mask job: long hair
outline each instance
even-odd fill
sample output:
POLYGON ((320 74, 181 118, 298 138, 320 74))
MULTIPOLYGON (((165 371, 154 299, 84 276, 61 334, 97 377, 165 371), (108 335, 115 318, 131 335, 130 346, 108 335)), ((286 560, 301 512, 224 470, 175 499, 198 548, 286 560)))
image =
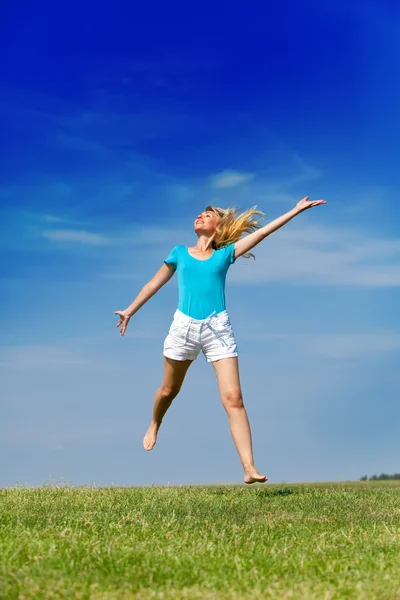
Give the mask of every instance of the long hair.
MULTIPOLYGON (((212 245, 216 249, 222 248, 236 242, 246 233, 251 233, 261 227, 260 221, 264 217, 264 213, 258 210, 255 206, 239 214, 236 208, 230 208, 224 209, 210 205, 205 210, 214 212, 220 219, 216 230, 212 245)), ((243 255, 244 258, 255 257, 250 252, 243 255)))

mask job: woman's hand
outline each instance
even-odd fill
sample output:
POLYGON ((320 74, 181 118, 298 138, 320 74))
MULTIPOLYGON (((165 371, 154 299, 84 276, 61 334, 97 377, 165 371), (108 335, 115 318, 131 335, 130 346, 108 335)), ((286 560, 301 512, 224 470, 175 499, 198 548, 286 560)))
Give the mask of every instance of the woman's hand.
POLYGON ((119 319, 119 322, 117 323, 117 327, 121 327, 120 332, 121 336, 123 336, 126 330, 128 324, 131 317, 126 314, 126 311, 114 311, 114 314, 118 315, 119 319))
POLYGON ((299 212, 301 212, 312 207, 328 203, 324 200, 319 200, 309 201, 309 196, 307 196, 302 199, 296 204, 296 207, 299 212))

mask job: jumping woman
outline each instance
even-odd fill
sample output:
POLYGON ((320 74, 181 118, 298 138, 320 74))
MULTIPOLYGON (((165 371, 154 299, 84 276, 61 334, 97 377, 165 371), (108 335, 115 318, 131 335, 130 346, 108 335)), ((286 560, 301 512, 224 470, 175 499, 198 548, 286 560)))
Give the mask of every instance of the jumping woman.
POLYGON ((131 317, 176 273, 178 280, 179 302, 168 334, 164 342, 164 377, 160 387, 155 394, 152 420, 143 441, 144 448, 149 451, 154 447, 163 417, 180 390, 189 367, 202 349, 207 361, 212 363, 217 377, 221 399, 228 416, 231 433, 244 470, 244 481, 248 484, 267 481, 267 477, 259 473, 254 464, 250 426, 243 400, 239 374, 237 345, 225 304, 225 282, 228 269, 239 256, 250 257, 252 249, 269 235, 309 208, 326 204, 325 200, 310 201, 307 195, 290 211, 262 227, 259 222, 264 215, 254 207, 238 215, 236 209, 225 209, 209 206, 194 220, 194 229, 198 241, 192 248, 180 245, 174 247, 161 268, 143 288, 129 307, 122 311, 114 311, 119 318, 118 326, 123 337, 131 317))

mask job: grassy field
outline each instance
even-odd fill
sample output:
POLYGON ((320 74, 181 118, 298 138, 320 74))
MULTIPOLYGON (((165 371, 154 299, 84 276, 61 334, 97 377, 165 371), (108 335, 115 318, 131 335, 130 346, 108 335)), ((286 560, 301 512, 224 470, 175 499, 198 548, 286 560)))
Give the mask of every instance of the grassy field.
POLYGON ((375 600, 400 598, 400 481, 330 484, 273 485, 257 486, 115 488, 71 487, 11 488, 0 490, 0 598, 6 600, 56 599, 61 598, 98 600, 167 598, 210 599, 259 599, 278 598, 309 599, 354 598, 375 600))

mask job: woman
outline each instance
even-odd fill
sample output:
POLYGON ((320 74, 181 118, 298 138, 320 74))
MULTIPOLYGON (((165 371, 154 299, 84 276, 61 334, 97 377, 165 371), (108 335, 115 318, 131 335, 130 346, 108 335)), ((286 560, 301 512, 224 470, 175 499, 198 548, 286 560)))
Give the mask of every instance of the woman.
POLYGON ((212 363, 217 377, 221 399, 228 416, 231 431, 244 471, 244 481, 248 484, 267 481, 267 477, 259 473, 254 464, 250 426, 243 402, 239 375, 237 347, 225 304, 225 281, 228 268, 239 256, 250 256, 249 251, 264 239, 303 211, 321 204, 326 204, 325 200, 310 201, 308 196, 298 202, 292 210, 262 227, 258 223, 264 214, 253 208, 240 215, 233 209, 223 209, 210 206, 194 220, 194 229, 198 239, 193 247, 175 246, 155 276, 145 285, 130 306, 123 311, 114 311, 119 317, 118 326, 123 337, 131 317, 177 272, 179 293, 179 304, 168 334, 164 342, 164 377, 160 388, 156 391, 151 423, 143 441, 144 448, 149 451, 154 447, 163 417, 180 390, 188 368, 202 350, 208 362, 212 363))

